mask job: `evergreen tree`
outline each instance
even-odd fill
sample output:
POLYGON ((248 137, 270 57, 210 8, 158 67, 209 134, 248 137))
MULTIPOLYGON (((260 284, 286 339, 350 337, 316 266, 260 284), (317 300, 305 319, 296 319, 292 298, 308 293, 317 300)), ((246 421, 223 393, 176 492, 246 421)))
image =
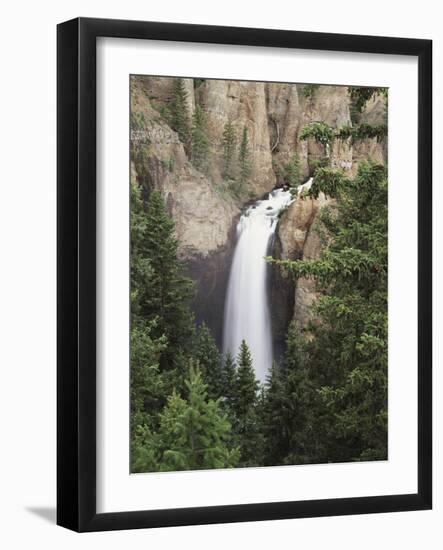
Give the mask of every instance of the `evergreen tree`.
POLYGON ((131 392, 130 409, 131 439, 131 472, 147 471, 153 468, 154 452, 151 443, 151 429, 155 427, 158 415, 166 400, 165 389, 159 367, 159 358, 166 346, 166 339, 162 337, 155 340, 151 338, 151 329, 155 322, 146 323, 140 322, 132 322, 131 331, 131 344, 130 348, 131 358, 131 372, 130 387, 131 392))
MULTIPOLYGON (((316 198, 322 193, 334 199, 333 207, 324 207, 319 215, 319 228, 325 239, 320 259, 275 261, 296 278, 307 277, 315 281, 319 298, 313 307, 315 321, 308 325, 305 338, 293 322, 288 327, 284 358, 273 364, 264 388, 256 380, 250 350, 243 340, 236 360, 229 352, 223 360, 207 326, 195 327, 189 304, 193 294, 193 283, 183 275, 184 267, 179 260, 174 224, 159 193, 151 190, 151 167, 149 141, 132 145, 131 154, 137 170, 139 185, 131 185, 131 373, 130 433, 131 435, 131 472, 183 470, 286 464, 298 464, 387 459, 387 354, 388 336, 387 313, 387 178, 385 168, 370 162, 360 164, 357 176, 350 180, 342 171, 319 165, 307 195, 316 198)), ((168 119, 186 148, 195 167, 207 171, 210 150, 203 109, 197 104, 191 128, 185 81, 179 78, 174 81, 168 119)), ((246 126, 238 143, 233 123, 228 121, 223 130, 223 176, 242 189, 251 177, 251 153, 246 126)), ((333 128, 322 122, 312 122, 303 128, 299 139, 314 139, 324 146, 327 156, 334 140, 385 139, 388 125, 356 124, 333 128)), ((303 177, 296 152, 280 176, 289 183, 292 194, 296 194, 303 177)), ((350 90, 352 108, 357 117, 374 93, 386 93, 383 89, 357 88, 350 90)), ((141 114, 133 114, 130 127, 136 132, 144 129, 148 121, 141 114)))
POLYGON ((234 428, 238 443, 240 446, 241 458, 240 462, 242 466, 256 466, 261 464, 262 439, 260 420, 257 413, 258 397, 259 385, 256 379, 252 363, 252 357, 249 349, 244 339, 241 344, 237 360, 237 373, 235 383, 234 413, 235 417, 234 428))
POLYGON ((141 305, 144 299, 144 280, 148 280, 151 276, 152 272, 149 262, 144 256, 144 238, 146 231, 146 214, 141 196, 141 190, 139 186, 131 184, 130 193, 130 208, 131 212, 130 221, 130 230, 131 248, 130 261, 131 283, 130 297, 131 299, 131 312, 132 320, 139 321, 141 312, 141 305))
POLYGON ((239 154, 239 163, 240 171, 239 182, 240 190, 244 188, 245 185, 248 181, 251 174, 251 161, 250 156, 251 156, 248 137, 247 130, 244 126, 240 147, 239 154))
MULTIPOLYGON (((362 163, 355 178, 338 186, 335 209, 324 209, 321 219, 329 240, 320 259, 282 262, 297 277, 313 277, 322 294, 316 306, 319 321, 310 327, 311 337, 306 346, 307 361, 310 367, 307 371, 308 382, 315 390, 310 408, 313 416, 305 423, 304 440, 309 440, 308 426, 311 431, 311 442, 307 447, 311 462, 331 462, 372 459, 385 459, 387 455, 387 200, 387 181, 385 168, 371 163, 362 163)), ((322 177, 318 183, 321 192, 322 177)), ((329 185, 329 177, 324 181, 329 185)))
POLYGON ((303 348, 305 344, 302 339, 294 322, 289 326, 286 344, 286 351, 281 365, 274 364, 266 386, 266 396, 263 417, 265 444, 265 465, 311 463, 316 461, 316 440, 311 428, 314 418, 316 392, 309 379, 309 372, 305 363, 303 348))
POLYGON ((298 193, 299 186, 302 184, 303 179, 300 164, 298 153, 294 153, 293 157, 287 166, 287 180, 289 184, 291 194, 295 197, 298 193))
POLYGON ((224 172, 224 177, 227 179, 233 179, 235 176, 235 160, 236 138, 235 130, 232 123, 229 119, 225 125, 223 133, 223 150, 224 172))
POLYGON ((284 381, 277 364, 273 363, 270 373, 267 377, 265 399, 263 409, 263 429, 265 442, 264 449, 264 461, 265 465, 274 465, 281 464, 289 451, 287 429, 283 420, 285 409, 285 394, 284 381))
POLYGON ((165 337, 168 344, 161 356, 160 362, 162 369, 176 367, 182 362, 183 353, 190 348, 190 344, 193 333, 193 318, 188 305, 193 292, 192 282, 182 275, 183 267, 177 256, 178 244, 174 234, 174 224, 167 212, 163 199, 158 191, 152 191, 145 211, 139 189, 135 186, 131 186, 131 291, 132 313, 134 321, 150 322, 156 320, 151 326, 151 337, 155 339, 165 337))
POLYGON ((208 386, 208 394, 211 399, 218 399, 222 394, 222 368, 221 357, 213 337, 209 329, 204 322, 198 328, 196 334, 196 341, 193 354, 199 365, 203 379, 208 386))
POLYGON ((201 171, 206 172, 208 167, 209 153, 210 147, 209 140, 206 134, 206 127, 205 114, 201 106, 197 104, 193 118, 192 135, 192 161, 195 167, 201 171))
POLYGON ((235 360, 231 353, 228 351, 224 359, 224 362, 222 374, 222 395, 226 404, 228 409, 231 411, 233 410, 235 400, 236 378, 236 365, 235 360))
POLYGON ((188 94, 186 90, 184 79, 180 78, 176 78, 173 83, 173 87, 171 103, 171 123, 172 127, 178 134, 180 140, 186 147, 189 145, 190 133, 190 123, 189 125, 190 118, 187 99, 188 99, 188 94))
POLYGON ((134 430, 139 425, 153 425, 153 417, 165 404, 164 390, 159 368, 159 359, 167 344, 165 336, 155 339, 151 338, 151 330, 155 325, 155 321, 148 323, 135 323, 131 328, 130 346, 131 370, 131 426, 134 430))
POLYGON ((141 473, 158 471, 159 467, 155 436, 147 424, 140 425, 136 425, 134 429, 131 432, 131 473, 141 473))
POLYGON ((257 399, 257 395, 259 387, 257 380, 256 380, 252 362, 252 356, 245 340, 242 340, 237 360, 237 373, 235 385, 236 405, 236 412, 239 417, 245 416, 255 406, 257 399))
POLYGON ((206 386, 203 382, 199 368, 190 363, 189 376, 186 381, 187 395, 186 399, 181 398, 175 391, 169 399, 167 406, 161 415, 157 443, 157 449, 159 460, 159 469, 163 471, 190 470, 236 467, 239 453, 237 449, 231 447, 230 434, 230 425, 225 416, 221 413, 218 402, 207 398, 206 386))

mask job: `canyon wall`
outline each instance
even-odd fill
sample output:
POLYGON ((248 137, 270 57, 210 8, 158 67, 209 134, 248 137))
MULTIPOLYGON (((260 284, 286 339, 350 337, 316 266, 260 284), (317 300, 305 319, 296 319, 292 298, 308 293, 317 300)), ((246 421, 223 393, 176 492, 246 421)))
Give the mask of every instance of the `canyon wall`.
MULTIPOLYGON (((319 257, 321 252, 321 243, 316 226, 318 222, 318 213, 324 206, 332 202, 321 193, 318 199, 297 198, 283 214, 278 227, 278 236, 280 247, 276 252, 280 259, 314 259, 319 257)), ((355 176, 360 161, 370 159, 383 165, 387 165, 387 138, 379 142, 375 137, 350 143, 337 140, 333 143, 330 153, 330 165, 341 169, 350 176, 355 176)), ((305 112, 309 113, 309 120, 324 121, 335 129, 351 123, 348 88, 342 87, 322 86, 316 90, 305 112)), ((293 318, 302 329, 313 319, 312 305, 318 296, 313 279, 299 278, 296 282, 293 294, 287 298, 293 297, 293 318)), ((387 102, 383 96, 377 95, 368 101, 359 117, 359 122, 374 125, 387 124, 387 102)), ((308 139, 307 164, 321 157, 320 145, 308 139)), ((303 148, 298 153, 302 154, 303 148)), ((275 319, 279 316, 275 313, 275 319)))
MULTIPOLYGON (((350 175, 355 175, 359 160, 371 158, 380 163, 387 163, 387 139, 380 143, 375 138, 355 142, 334 140, 328 152, 314 140, 301 141, 298 137, 302 128, 309 122, 322 121, 335 128, 351 124, 349 88, 342 86, 325 86, 315 87, 275 83, 183 79, 187 95, 187 109, 190 125, 197 103, 205 113, 207 134, 210 145, 210 161, 205 172, 197 170, 190 160, 188 152, 169 122, 168 111, 171 101, 174 79, 162 77, 132 76, 131 83, 131 181, 147 193, 154 188, 160 190, 175 221, 180 256, 186 263, 189 273, 197 282, 198 292, 195 305, 197 319, 207 319, 219 344, 221 337, 221 316, 235 237, 235 227, 245 203, 261 198, 275 187, 286 183, 286 168, 296 152, 299 156, 301 171, 306 178, 312 174, 315 167, 327 154, 329 165, 340 168, 350 175), (223 133, 227 122, 232 123, 237 139, 237 151, 244 127, 247 131, 250 151, 251 172, 245 193, 233 193, 229 183, 223 177, 223 133)), ((328 201, 321 195, 317 200, 297 198, 283 214, 278 225, 273 252, 275 256, 283 259, 316 258, 322 249, 315 227, 319 211, 328 201)), ((294 283, 280 274, 272 273, 271 302, 277 341, 283 337, 288 321, 293 317, 304 327, 311 317, 310 306, 317 296, 313 281, 301 279, 294 283)), ((380 124, 386 121, 386 99, 379 95, 367 103, 360 117, 362 122, 380 124)))

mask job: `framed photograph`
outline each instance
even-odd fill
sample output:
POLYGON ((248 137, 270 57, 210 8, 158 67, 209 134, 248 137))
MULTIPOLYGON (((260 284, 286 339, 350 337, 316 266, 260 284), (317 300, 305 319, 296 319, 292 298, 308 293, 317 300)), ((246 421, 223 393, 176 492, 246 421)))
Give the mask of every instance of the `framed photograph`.
POLYGON ((58 524, 77 532, 430 509, 432 505, 432 441, 431 312, 432 42, 427 40, 80 18, 58 25, 58 524))

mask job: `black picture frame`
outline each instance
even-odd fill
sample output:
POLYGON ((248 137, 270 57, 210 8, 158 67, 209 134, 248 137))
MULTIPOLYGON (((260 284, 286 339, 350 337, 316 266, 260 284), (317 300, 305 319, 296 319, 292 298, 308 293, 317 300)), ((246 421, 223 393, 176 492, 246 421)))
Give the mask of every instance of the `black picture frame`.
POLYGON ((211 26, 116 20, 78 18, 58 25, 57 98, 57 179, 58 183, 57 218, 58 321, 57 326, 57 524, 76 531, 94 531, 247 521, 431 509, 432 502, 432 184, 432 42, 428 40, 211 26), (331 51, 406 55, 418 57, 418 350, 418 490, 416 494, 234 505, 111 513, 96 513, 96 200, 96 41, 97 37, 107 37, 306 49, 331 51))

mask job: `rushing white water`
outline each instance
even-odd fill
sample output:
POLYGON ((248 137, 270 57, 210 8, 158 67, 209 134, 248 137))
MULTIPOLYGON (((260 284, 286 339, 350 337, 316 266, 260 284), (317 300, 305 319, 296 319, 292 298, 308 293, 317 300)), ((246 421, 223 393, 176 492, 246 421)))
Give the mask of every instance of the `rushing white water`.
POLYGON ((224 321, 223 348, 224 353, 229 351, 236 357, 242 340, 246 340, 251 352, 256 376, 260 381, 264 381, 273 359, 271 330, 266 280, 268 265, 265 259, 270 241, 276 229, 279 213, 292 202, 291 192, 279 188, 270 193, 267 199, 259 201, 249 207, 241 217, 237 227, 237 241, 231 268, 225 304, 224 321))

